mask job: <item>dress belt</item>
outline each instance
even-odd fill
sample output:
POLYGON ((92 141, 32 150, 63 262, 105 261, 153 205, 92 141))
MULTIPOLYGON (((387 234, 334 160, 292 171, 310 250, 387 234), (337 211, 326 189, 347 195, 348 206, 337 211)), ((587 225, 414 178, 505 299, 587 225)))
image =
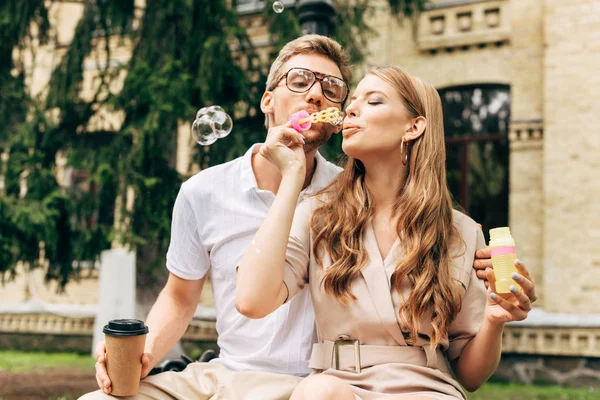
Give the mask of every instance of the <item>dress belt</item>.
POLYGON ((331 368, 359 373, 362 368, 389 363, 398 363, 415 365, 437 369, 443 372, 450 373, 445 358, 440 348, 432 349, 428 346, 378 345, 363 345, 357 340, 338 340, 334 342, 326 341, 313 345, 309 367, 313 369, 324 370, 331 368))

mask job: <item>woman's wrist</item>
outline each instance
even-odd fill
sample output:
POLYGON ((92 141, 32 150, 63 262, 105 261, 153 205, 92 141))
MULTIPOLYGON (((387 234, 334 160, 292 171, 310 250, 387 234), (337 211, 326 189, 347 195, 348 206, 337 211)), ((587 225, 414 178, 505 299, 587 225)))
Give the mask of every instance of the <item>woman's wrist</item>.
POLYGON ((293 163, 290 161, 291 164, 284 170, 282 172, 282 179, 295 181, 299 180, 303 183, 305 179, 306 175, 306 167, 299 163, 293 163))
POLYGON ((482 330, 485 329, 489 331, 502 332, 506 323, 503 321, 487 318, 484 318, 483 324, 482 326, 482 330))

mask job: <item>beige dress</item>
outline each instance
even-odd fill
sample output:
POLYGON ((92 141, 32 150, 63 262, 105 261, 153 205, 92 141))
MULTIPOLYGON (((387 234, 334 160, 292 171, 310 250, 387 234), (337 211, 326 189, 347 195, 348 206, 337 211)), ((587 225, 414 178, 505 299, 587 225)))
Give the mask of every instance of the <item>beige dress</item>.
MULTIPOLYGON (((486 291, 483 281, 478 279, 472 266, 476 250, 486 246, 482 233, 475 221, 455 210, 453 218, 465 244, 459 249, 452 249, 454 276, 464 287, 462 308, 437 350, 430 350, 429 339, 432 330, 427 317, 423 317, 418 341, 412 346, 407 345, 403 333, 404 329, 399 317, 399 309, 410 290, 408 283, 402 286, 402 297, 391 286, 391 277, 398 259, 402 256, 400 243, 397 239, 384 261, 382 260, 372 226, 365 230, 364 243, 369 255, 369 263, 361 270, 362 276, 352 283, 351 289, 357 300, 343 305, 332 296, 325 294, 320 285, 323 271, 315 260, 312 234, 309 229, 310 215, 319 202, 316 198, 310 198, 300 204, 296 211, 287 250, 284 281, 289 290, 288 300, 301 290, 305 284, 309 285, 315 310, 319 344, 314 345, 310 366, 316 372, 338 377, 350 384, 357 398, 368 400, 398 394, 422 394, 437 399, 466 399, 466 395, 449 370, 447 360, 454 360, 460 356, 463 348, 478 331, 482 320, 486 299, 486 291), (334 342, 341 338, 355 341, 338 342, 334 347, 334 342), (357 361, 361 370, 357 373, 357 361), (360 354, 357 358, 356 349, 360 354)), ((327 254, 322 254, 325 269, 332 264, 327 254)))

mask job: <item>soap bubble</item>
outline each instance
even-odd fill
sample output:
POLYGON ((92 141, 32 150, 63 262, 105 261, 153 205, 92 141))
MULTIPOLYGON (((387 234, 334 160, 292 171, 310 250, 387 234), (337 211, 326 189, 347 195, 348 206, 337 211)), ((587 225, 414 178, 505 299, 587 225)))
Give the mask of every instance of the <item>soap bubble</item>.
POLYGON ((233 123, 231 117, 225 113, 221 113, 216 115, 214 119, 215 129, 218 138, 223 138, 227 136, 231 132, 233 123))
POLYGON ((282 13, 284 10, 284 5, 282 1, 275 1, 273 4, 273 10, 277 13, 282 13))
POLYGON ((331 122, 334 126, 338 126, 343 124, 343 121, 345 117, 345 113, 342 111, 340 111, 337 118, 331 122))
POLYGON ((224 109, 221 107, 217 105, 212 105, 214 106, 206 107, 205 108, 207 113, 213 112, 214 113, 225 113, 224 109))
POLYGON ((218 138, 224 138, 231 132, 233 123, 231 117, 219 106, 212 106, 207 108, 206 115, 208 115, 213 123, 213 127, 214 131, 218 138))
POLYGON ((204 107, 202 108, 198 111, 196 115, 196 119, 198 119, 203 115, 205 114, 208 108, 209 107, 204 107))
POLYGON ((209 116, 205 114, 200 117, 193 122, 192 127, 192 135, 195 141, 199 144, 203 146, 207 146, 213 144, 218 138, 214 128, 214 124, 211 120, 209 116))
POLYGON ((217 139, 226 137, 231 132, 233 124, 231 117, 219 106, 215 105, 216 106, 204 107, 199 110, 196 115, 196 119, 192 125, 192 136, 197 143, 203 146, 207 146, 213 144, 217 139))

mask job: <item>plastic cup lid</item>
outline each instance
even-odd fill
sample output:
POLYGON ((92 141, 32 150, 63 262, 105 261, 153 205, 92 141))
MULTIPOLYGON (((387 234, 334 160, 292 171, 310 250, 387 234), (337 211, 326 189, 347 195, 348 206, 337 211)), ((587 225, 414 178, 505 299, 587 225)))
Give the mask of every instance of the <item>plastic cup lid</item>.
POLYGON ((146 327, 143 321, 134 319, 117 319, 115 320, 111 320, 108 324, 104 326, 103 333, 114 336, 135 336, 147 334, 149 331, 148 327, 146 327))

